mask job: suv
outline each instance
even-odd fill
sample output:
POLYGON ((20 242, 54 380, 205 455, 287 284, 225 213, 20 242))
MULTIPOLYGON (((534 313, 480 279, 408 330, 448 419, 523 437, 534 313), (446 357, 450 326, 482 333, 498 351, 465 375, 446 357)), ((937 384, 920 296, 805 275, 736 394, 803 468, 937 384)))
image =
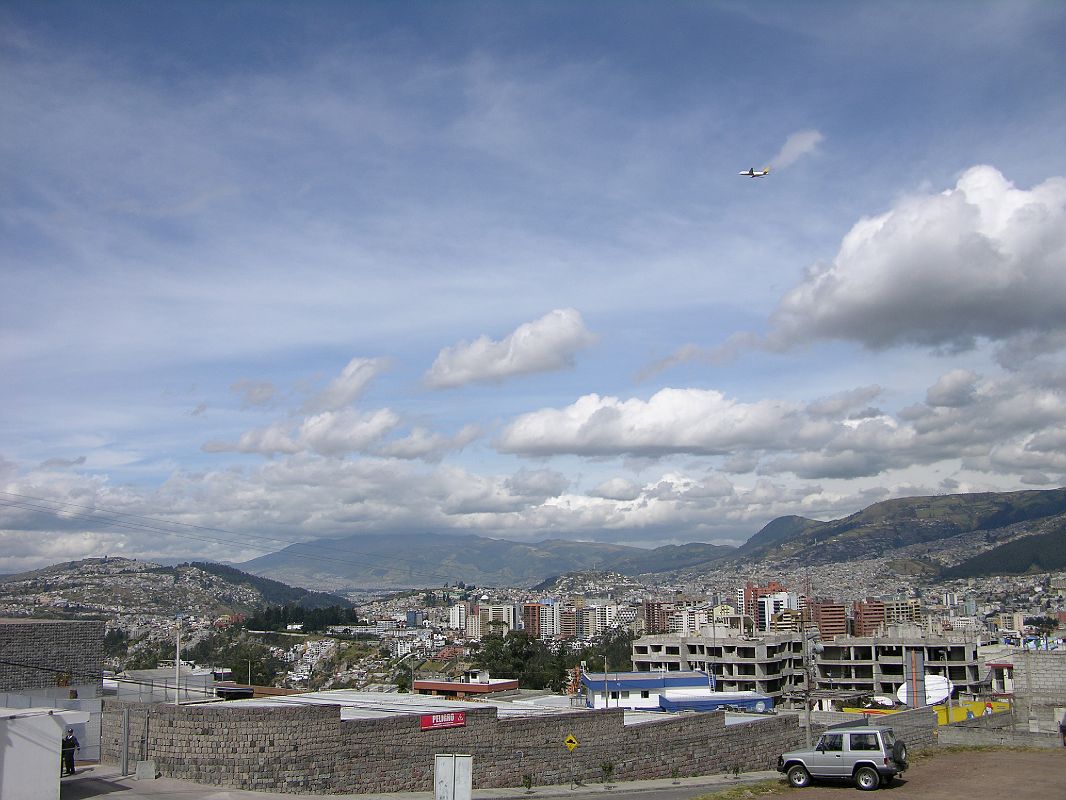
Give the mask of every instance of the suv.
POLYGON ((829 730, 823 733, 814 749, 789 752, 779 756, 777 770, 786 774, 791 787, 801 788, 810 784, 812 778, 852 779, 858 789, 875 790, 882 784, 887 786, 895 776, 907 768, 907 750, 904 742, 895 738, 892 729, 872 726, 829 730))

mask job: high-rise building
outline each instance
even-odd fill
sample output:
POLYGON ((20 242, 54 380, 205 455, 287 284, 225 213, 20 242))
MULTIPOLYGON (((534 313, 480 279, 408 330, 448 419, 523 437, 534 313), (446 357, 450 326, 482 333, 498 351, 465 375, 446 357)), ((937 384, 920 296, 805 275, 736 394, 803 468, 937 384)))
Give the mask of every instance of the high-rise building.
POLYGON ((817 601, 810 604, 810 619, 818 629, 820 636, 824 639, 831 639, 836 636, 843 636, 849 633, 847 606, 843 603, 827 601, 817 601))
POLYGON ((883 629, 886 623, 886 616, 885 603, 871 598, 863 601, 858 601, 853 604, 854 623, 853 628, 854 636, 863 637, 873 636, 883 629))
POLYGON ((664 633, 668 631, 670 617, 675 608, 673 603, 662 601, 646 600, 643 603, 644 630, 648 634, 664 633))

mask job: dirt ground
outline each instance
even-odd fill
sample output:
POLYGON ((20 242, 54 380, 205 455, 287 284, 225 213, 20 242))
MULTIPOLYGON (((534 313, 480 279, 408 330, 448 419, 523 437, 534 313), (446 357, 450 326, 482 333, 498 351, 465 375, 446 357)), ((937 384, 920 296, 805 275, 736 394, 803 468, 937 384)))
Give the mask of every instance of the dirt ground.
MULTIPOLYGON (((1066 800, 1066 748, 1041 751, 969 750, 939 752, 931 756, 922 755, 912 761, 910 768, 890 786, 875 793, 861 793, 862 797, 897 800, 921 799, 932 800, 1066 800)), ((780 794, 793 796, 796 800, 841 800, 859 792, 849 783, 817 783, 800 790, 792 789, 782 780, 784 788, 780 794)))

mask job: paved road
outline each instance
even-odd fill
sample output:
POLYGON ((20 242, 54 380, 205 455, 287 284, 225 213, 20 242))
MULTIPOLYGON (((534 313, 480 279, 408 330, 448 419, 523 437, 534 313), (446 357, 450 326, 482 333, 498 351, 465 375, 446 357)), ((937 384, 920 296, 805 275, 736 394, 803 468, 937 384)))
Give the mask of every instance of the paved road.
MULTIPOLYGON (((62 779, 61 800, 83 800, 113 796, 113 800, 298 800, 302 798, 329 798, 333 800, 434 800, 433 792, 409 792, 384 795, 299 795, 226 789, 164 778, 138 781, 132 776, 122 777, 116 768, 109 765, 79 767, 79 774, 62 779)), ((715 789, 749 784, 782 777, 776 771, 745 773, 735 778, 731 776, 704 776, 693 778, 667 779, 618 783, 608 790, 601 784, 588 784, 572 789, 567 785, 535 787, 531 795, 521 788, 481 789, 473 791, 472 800, 559 800, 563 798, 606 800, 612 796, 639 795, 640 800, 685 800, 715 789)))

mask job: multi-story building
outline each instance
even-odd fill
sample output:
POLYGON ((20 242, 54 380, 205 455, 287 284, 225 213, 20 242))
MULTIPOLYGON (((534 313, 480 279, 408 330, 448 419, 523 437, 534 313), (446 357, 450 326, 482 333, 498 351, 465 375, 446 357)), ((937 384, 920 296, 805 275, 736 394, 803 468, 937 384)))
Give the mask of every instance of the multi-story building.
POLYGON ((810 604, 810 619, 818 629, 820 636, 824 639, 831 639, 837 636, 847 635, 849 632, 847 604, 828 601, 819 601, 810 604))
POLYGON ((884 600, 886 625, 914 623, 920 623, 922 619, 922 612, 920 600, 913 598, 884 600))
POLYGON ((886 621, 885 603, 871 598, 864 601, 858 601, 854 603, 853 608, 854 621, 853 626, 853 635, 861 637, 875 635, 884 628, 886 621))
POLYGON ((893 696, 904 682, 904 665, 912 652, 917 651, 923 660, 926 674, 946 675, 960 694, 980 694, 983 678, 977 653, 977 641, 959 636, 923 636, 918 629, 908 625, 908 629, 889 628, 887 635, 875 637, 840 637, 823 643, 823 650, 814 661, 814 677, 818 688, 868 692, 872 695, 893 696))
POLYGON ((643 603, 644 630, 646 634, 660 634, 668 631, 670 617, 675 609, 674 604, 670 602, 646 600, 643 603))
POLYGON ((802 681, 802 641, 798 633, 764 633, 757 638, 741 636, 738 631, 719 627, 707 626, 698 634, 687 636, 669 634, 646 636, 636 640, 632 646, 633 669, 637 672, 669 672, 702 671, 714 674, 717 691, 753 691, 778 700, 785 692, 802 681))

